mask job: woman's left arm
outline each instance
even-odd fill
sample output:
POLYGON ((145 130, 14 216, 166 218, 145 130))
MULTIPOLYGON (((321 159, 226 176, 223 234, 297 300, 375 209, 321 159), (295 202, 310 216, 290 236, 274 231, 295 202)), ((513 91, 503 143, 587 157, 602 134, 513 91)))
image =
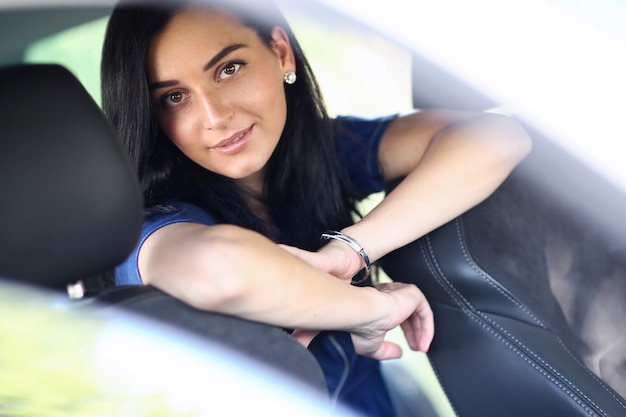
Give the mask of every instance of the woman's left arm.
POLYGON ((441 110, 427 110, 394 119, 382 139, 379 151, 379 161, 383 177, 386 182, 405 177, 385 199, 359 222, 342 231, 356 240, 365 248, 372 262, 392 251, 411 242, 449 221, 484 200, 500 185, 513 169, 531 150, 531 138, 517 121, 507 116, 489 113, 475 113, 441 110))
MULTIPOLYGON (((341 231, 356 240, 366 251, 373 262, 390 252, 411 242, 451 220, 488 197, 504 180, 514 168, 531 150, 530 137, 517 121, 505 115, 442 110, 426 110, 395 118, 382 138, 379 151, 380 168, 385 182, 404 178, 385 199, 358 222, 341 231)), ((363 267, 362 259, 343 243, 332 240, 312 258, 300 255, 318 267, 340 278, 348 280, 363 267)))

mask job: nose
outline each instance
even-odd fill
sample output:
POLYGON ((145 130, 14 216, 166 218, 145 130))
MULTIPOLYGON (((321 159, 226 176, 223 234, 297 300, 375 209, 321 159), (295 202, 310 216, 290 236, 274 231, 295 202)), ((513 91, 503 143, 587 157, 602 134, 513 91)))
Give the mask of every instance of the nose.
POLYGON ((233 115, 232 109, 219 95, 211 94, 211 96, 204 94, 201 101, 202 122, 205 129, 214 131, 217 130, 222 130, 226 128, 233 115))

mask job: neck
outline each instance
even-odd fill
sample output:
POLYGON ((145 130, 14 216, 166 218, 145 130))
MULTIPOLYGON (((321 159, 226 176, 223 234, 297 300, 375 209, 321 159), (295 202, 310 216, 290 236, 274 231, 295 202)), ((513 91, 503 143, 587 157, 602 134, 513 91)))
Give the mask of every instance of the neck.
POLYGON ((244 200, 253 213, 265 222, 270 239, 276 240, 280 234, 268 211, 264 186, 264 169, 263 171, 242 179, 236 181, 238 185, 244 192, 244 200))
POLYGON ((258 172, 247 177, 236 180, 235 181, 238 185, 240 187, 252 196, 260 200, 263 200, 264 194, 264 180, 265 174, 263 169, 262 171, 258 172))

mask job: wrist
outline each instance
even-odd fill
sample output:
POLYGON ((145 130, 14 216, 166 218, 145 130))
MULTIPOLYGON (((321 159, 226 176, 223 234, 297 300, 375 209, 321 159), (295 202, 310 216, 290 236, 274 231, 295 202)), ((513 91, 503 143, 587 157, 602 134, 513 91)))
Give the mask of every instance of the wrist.
POLYGON ((321 235, 321 239, 322 243, 329 242, 335 246, 339 245, 343 245, 344 249, 348 248, 347 256, 353 260, 349 265, 359 265, 358 269, 350 268, 349 267, 353 283, 360 283, 366 280, 370 274, 371 266, 369 256, 363 247, 354 239, 348 235, 342 232, 329 230, 321 235))

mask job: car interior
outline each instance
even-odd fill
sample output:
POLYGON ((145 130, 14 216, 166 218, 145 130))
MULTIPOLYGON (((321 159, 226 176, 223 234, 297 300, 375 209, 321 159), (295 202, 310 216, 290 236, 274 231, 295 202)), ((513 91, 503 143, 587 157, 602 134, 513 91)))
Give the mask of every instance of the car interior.
MULTIPOLYGON (((399 415, 518 416, 626 416, 626 338, 620 328, 626 316, 626 242, 625 227, 626 194, 579 160, 521 115, 533 138, 533 152, 491 197, 466 213, 415 242, 388 255, 379 264, 385 275, 394 280, 415 283, 427 295, 435 315, 435 339, 427 357, 428 371, 403 362, 386 364, 386 372, 399 415), (414 374, 433 372, 437 392, 446 402, 441 407, 414 374)), ((64 293, 68 287, 88 295, 75 303, 77 315, 85 305, 121 309, 173 325, 233 349, 277 369, 318 392, 325 392, 324 379, 313 357, 282 330, 228 316, 198 311, 149 286, 103 289, 102 274, 124 260, 135 245, 142 222, 142 201, 132 167, 90 90, 64 64, 24 62, 25 51, 34 42, 65 29, 106 18, 111 7, 58 7, 0 10, 0 34, 11 42, 0 42, 0 86, 8 100, 3 103, 0 120, 4 130, 0 142, 0 210, 3 231, 0 235, 0 277, 9 282, 19 282, 64 293), (277 347, 269 356, 261 356, 254 346, 263 342, 277 347)), ((487 111, 500 104, 414 51, 407 51, 410 106, 416 109, 440 107, 487 111)), ((320 4, 289 8, 296 21, 308 16, 309 33, 316 33, 315 16, 325 16, 325 23, 339 26, 352 37, 368 30, 365 26, 320 4)))

